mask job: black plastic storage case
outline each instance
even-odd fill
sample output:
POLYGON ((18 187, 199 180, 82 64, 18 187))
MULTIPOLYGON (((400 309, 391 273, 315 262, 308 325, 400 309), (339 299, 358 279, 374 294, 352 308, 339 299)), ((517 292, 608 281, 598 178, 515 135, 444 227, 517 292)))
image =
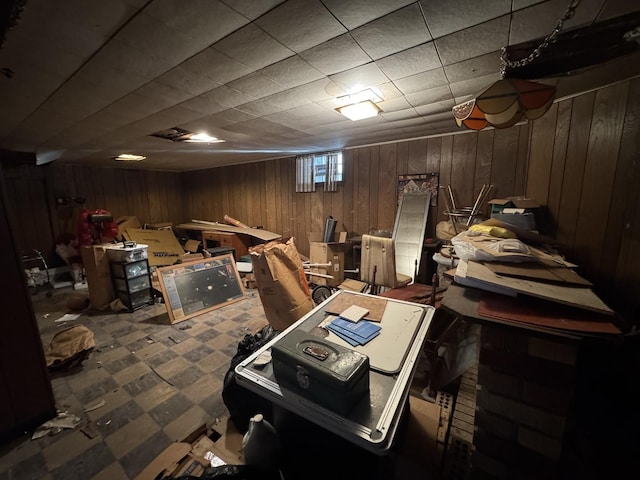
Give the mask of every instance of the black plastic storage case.
POLYGON ((365 355, 302 331, 293 330, 271 347, 273 372, 276 380, 280 386, 290 390, 342 415, 346 415, 359 400, 369 392, 369 358, 365 355))

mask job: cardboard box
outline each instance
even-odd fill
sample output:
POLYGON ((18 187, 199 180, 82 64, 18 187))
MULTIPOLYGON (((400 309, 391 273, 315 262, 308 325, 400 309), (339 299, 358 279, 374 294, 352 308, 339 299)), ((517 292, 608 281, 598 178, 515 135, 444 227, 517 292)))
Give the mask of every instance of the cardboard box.
POLYGON ((135 216, 130 215, 128 216, 121 216, 116 219, 116 223, 118 227, 118 233, 117 240, 122 241, 126 239, 124 235, 127 229, 131 228, 136 229, 141 229, 142 225, 139 219, 135 216))
POLYGON ((534 199, 523 197, 507 197, 500 199, 493 199, 488 202, 491 207, 491 214, 497 213, 500 214, 506 209, 516 209, 518 212, 508 210, 507 213, 524 213, 533 212, 535 209, 540 207, 539 203, 534 199))
POLYGON ((308 236, 310 244, 310 251, 309 260, 311 264, 323 264, 330 263, 325 267, 312 267, 309 269, 311 273, 318 273, 324 275, 330 275, 334 278, 327 278, 310 275, 310 282, 319 285, 339 286, 343 281, 344 277, 345 253, 349 246, 346 240, 347 236, 347 232, 335 232, 333 242, 327 243, 322 242, 323 232, 309 232, 308 236))
POLYGON ((112 282, 108 256, 107 251, 111 244, 102 245, 84 246, 81 249, 81 255, 89 292, 89 298, 92 308, 99 310, 104 310, 108 308, 110 303, 115 299, 112 282))

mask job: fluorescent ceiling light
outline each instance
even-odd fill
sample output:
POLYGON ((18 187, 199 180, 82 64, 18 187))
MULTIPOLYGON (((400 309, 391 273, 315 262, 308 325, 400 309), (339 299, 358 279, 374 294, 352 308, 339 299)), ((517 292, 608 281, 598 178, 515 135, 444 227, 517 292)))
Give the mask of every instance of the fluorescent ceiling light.
POLYGON ((337 111, 348 118, 353 121, 374 117, 378 115, 380 109, 372 100, 366 100, 358 103, 346 105, 335 109, 337 111))
POLYGON ((187 139, 183 140, 184 142, 193 143, 220 143, 225 141, 211 136, 205 133, 199 133, 197 134, 193 134, 189 135, 187 139))
POLYGON ((145 159, 146 157, 144 156, 132 154, 121 154, 116 157, 114 157, 115 160, 120 161, 140 161, 145 159))

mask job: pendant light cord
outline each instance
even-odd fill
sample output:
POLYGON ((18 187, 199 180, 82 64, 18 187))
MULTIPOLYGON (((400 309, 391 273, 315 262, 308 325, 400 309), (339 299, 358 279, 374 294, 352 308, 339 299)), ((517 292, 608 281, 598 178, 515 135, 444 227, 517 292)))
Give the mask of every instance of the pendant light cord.
POLYGON ((541 55, 542 52, 550 45, 556 42, 558 35, 564 26, 564 22, 574 17, 575 11, 581 0, 571 0, 563 16, 557 20, 556 24, 552 32, 544 38, 542 42, 527 56, 518 60, 509 60, 507 57, 507 50, 504 46, 501 51, 501 71, 500 71, 502 78, 505 78, 507 67, 512 68, 517 68, 525 66, 529 64, 541 55))

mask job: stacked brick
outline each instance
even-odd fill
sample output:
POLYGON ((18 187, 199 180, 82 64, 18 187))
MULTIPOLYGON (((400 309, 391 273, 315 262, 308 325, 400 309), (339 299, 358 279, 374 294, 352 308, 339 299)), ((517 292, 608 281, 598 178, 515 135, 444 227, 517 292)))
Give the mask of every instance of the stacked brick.
POLYGON ((577 343, 575 338, 554 335, 525 330, 484 324, 482 330, 478 369, 477 399, 475 416, 474 449, 471 461, 472 479, 554 479, 558 473, 565 440, 572 427, 572 407, 576 376, 577 343))

